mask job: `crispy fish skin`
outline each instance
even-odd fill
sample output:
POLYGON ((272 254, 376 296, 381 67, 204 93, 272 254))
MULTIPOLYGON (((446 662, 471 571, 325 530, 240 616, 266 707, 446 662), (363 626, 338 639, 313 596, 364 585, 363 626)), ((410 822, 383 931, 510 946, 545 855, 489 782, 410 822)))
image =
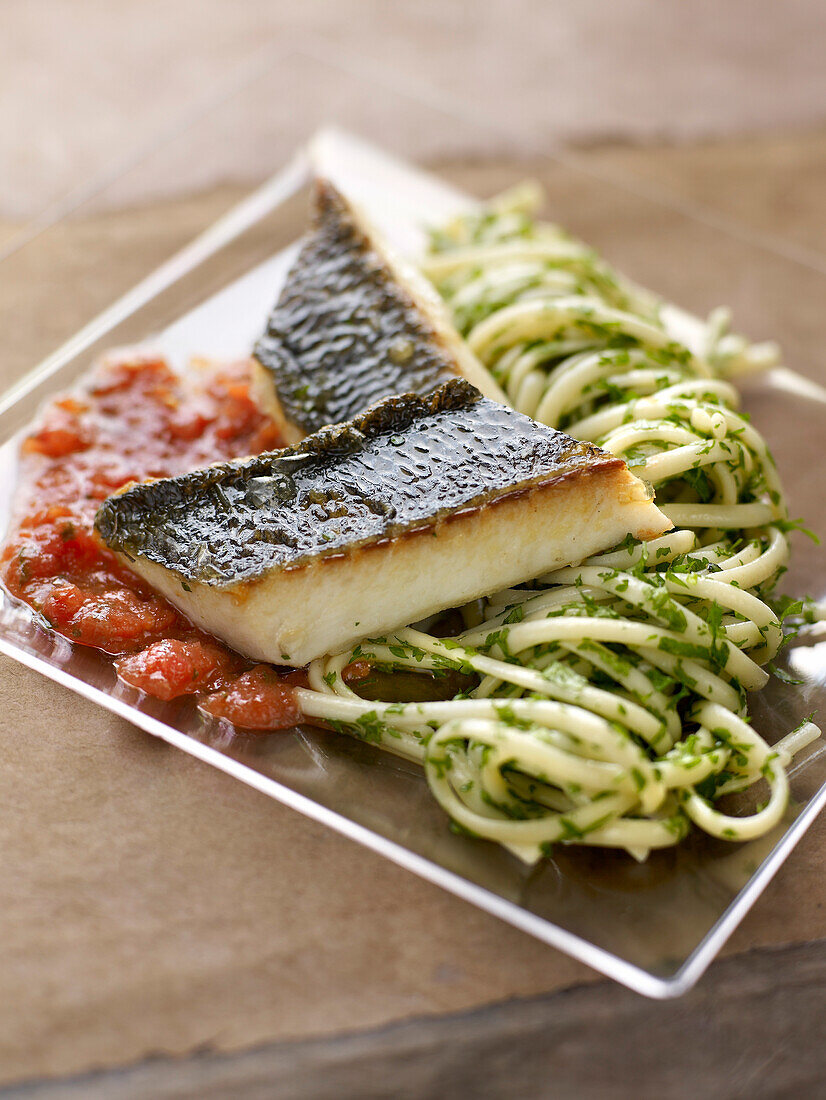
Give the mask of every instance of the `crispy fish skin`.
POLYGON ((410 392, 425 394, 455 376, 465 377, 487 396, 506 403, 501 390, 453 329, 442 302, 423 277, 391 252, 361 214, 327 181, 316 183, 314 227, 293 266, 264 333, 255 348, 258 395, 290 444, 328 424, 346 421, 384 397, 410 392))
POLYGON ((411 394, 385 400, 352 422, 327 428, 287 449, 125 489, 102 504, 95 524, 104 541, 129 565, 199 625, 250 657, 278 664, 302 665, 320 655, 339 651, 361 637, 384 632, 585 557, 620 542, 629 533, 647 539, 670 528, 642 482, 631 474, 621 459, 537 423, 482 396, 464 380, 454 379, 426 397, 411 394))

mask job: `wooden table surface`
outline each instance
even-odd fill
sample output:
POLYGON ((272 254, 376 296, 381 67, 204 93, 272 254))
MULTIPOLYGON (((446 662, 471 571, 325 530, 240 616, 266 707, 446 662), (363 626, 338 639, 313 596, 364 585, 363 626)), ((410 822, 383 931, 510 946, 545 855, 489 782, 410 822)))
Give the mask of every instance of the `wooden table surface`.
MULTIPOLYGON (((814 827, 695 991, 673 1004, 645 1001, 411 876, 150 739, 10 662, 0 664, 0 828, 5 856, 0 981, 8 1021, 0 1038, 0 1097, 120 1097, 824 1096, 826 1020, 826 880, 821 853, 826 821, 814 827), (387 901, 378 915, 358 902, 378 890, 387 901)), ((483 3, 473 18, 462 4, 164 4, 43 1, 4 9, 0 110, 0 321, 4 331, 0 381, 6 385, 227 208, 323 121, 334 120, 423 160, 482 195, 528 173, 541 177, 569 223, 622 261, 632 274, 699 310, 729 300, 749 333, 780 338, 791 365, 825 382, 826 72, 818 4, 755 5, 660 5, 483 3)))

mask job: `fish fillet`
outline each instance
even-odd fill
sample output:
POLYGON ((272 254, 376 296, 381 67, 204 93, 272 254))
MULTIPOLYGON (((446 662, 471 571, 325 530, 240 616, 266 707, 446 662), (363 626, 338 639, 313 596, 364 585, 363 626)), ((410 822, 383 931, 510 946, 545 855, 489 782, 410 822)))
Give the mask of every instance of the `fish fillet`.
POLYGON ((329 183, 321 181, 316 184, 314 227, 289 273, 281 295, 253 352, 257 363, 257 394, 262 404, 275 419, 289 444, 325 426, 348 420, 384 397, 410 392, 425 394, 455 376, 465 377, 487 396, 506 404, 502 391, 454 330, 441 300, 418 272, 392 253, 364 216, 329 183))
POLYGON ((327 428, 286 449, 124 489, 101 505, 95 524, 104 541, 135 571, 202 627, 247 656, 277 664, 302 665, 323 654, 338 652, 362 637, 380 634, 583 558, 619 543, 625 536, 654 537, 672 526, 652 502, 650 490, 615 456, 549 428, 484 397, 463 379, 453 379, 426 397, 410 394, 385 400, 352 421, 327 428))

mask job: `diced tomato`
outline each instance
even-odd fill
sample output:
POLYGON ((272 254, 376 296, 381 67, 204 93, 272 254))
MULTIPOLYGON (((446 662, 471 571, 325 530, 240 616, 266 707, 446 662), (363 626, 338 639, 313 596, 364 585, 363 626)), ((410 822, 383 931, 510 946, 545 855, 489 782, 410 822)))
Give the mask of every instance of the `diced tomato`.
POLYGON ((161 359, 123 356, 105 363, 81 395, 55 401, 22 447, 24 476, 18 491, 16 523, 0 553, 0 576, 9 591, 42 614, 54 630, 72 640, 121 658, 116 665, 122 680, 165 701, 183 695, 208 693, 215 713, 250 728, 283 728, 301 720, 293 699, 293 685, 307 683, 304 672, 281 677, 266 666, 255 667, 201 631, 121 564, 101 542, 94 529, 94 516, 101 501, 129 482, 180 474, 216 461, 236 458, 280 446, 276 424, 258 408, 251 393, 250 362, 195 369, 182 380, 161 359))
POLYGON ((289 729, 302 721, 301 711, 296 701, 294 686, 288 683, 269 666, 259 665, 242 675, 227 689, 207 697, 200 706, 214 717, 223 718, 238 726, 250 729, 266 730, 289 729))
POLYGON ((372 672, 372 667, 368 661, 364 660, 356 660, 345 666, 342 671, 342 678, 345 683, 357 682, 366 678, 372 672))
POLYGON ((120 679, 154 697, 166 700, 212 690, 236 671, 242 661, 223 646, 198 639, 176 639, 168 638, 154 643, 139 653, 122 658, 116 665, 120 679))
POLYGON ((146 640, 177 626, 180 620, 178 613, 159 597, 141 595, 125 587, 116 587, 100 592, 83 588, 69 581, 58 578, 53 583, 51 589, 42 602, 41 611, 54 628, 73 640, 115 654, 131 650, 145 644, 146 640))

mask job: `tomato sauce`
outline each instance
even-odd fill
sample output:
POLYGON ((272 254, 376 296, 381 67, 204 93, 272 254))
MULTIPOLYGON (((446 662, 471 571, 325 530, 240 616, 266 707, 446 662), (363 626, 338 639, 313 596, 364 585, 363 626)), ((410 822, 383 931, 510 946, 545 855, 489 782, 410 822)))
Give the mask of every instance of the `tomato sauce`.
POLYGON ((30 606, 58 634, 111 655, 121 680, 164 701, 191 694, 206 711, 248 729, 287 728, 301 719, 292 696, 297 674, 284 677, 268 666, 254 665, 193 626, 182 614, 116 560, 95 533, 93 521, 101 501, 129 482, 178 475, 214 462, 260 453, 282 445, 274 422, 256 405, 251 392, 251 365, 248 361, 218 366, 199 361, 181 378, 160 358, 124 355, 107 360, 77 394, 54 401, 22 445, 20 482, 11 530, 0 554, 0 577, 10 593, 30 606))

